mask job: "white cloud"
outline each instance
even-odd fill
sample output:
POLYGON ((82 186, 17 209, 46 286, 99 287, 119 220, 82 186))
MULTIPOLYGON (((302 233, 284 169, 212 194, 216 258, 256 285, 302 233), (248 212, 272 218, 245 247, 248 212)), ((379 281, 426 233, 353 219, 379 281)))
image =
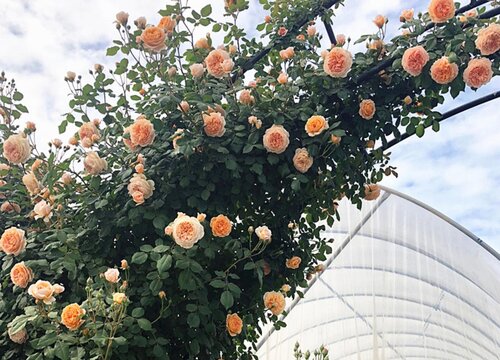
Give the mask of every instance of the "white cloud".
MULTIPOLYGON (((121 10, 129 12, 131 20, 143 15, 153 24, 160 18, 156 11, 166 3, 153 0, 113 0, 59 1, 55 0, 17 1, 0 0, 2 19, 0 26, 1 51, 0 68, 5 70, 9 77, 15 77, 31 113, 24 117, 24 121, 32 120, 38 124, 38 140, 44 143, 57 136, 57 126, 61 119, 61 115, 67 111, 68 90, 63 79, 67 70, 72 70, 85 76, 94 63, 111 64, 114 60, 105 57, 105 48, 118 35, 113 24, 115 14, 121 10)), ((400 179, 387 179, 384 184, 393 187, 425 202, 453 218, 500 250, 500 193, 497 188, 500 183, 500 143, 498 135, 498 101, 488 104, 446 121, 438 134, 427 133, 423 139, 411 139, 393 148, 393 164, 399 168, 400 179)), ((343 33, 355 40, 361 35, 375 31, 372 19, 379 13, 389 17, 389 34, 398 33, 400 9, 414 7, 417 12, 425 9, 426 2, 395 0, 347 0, 333 20, 334 33, 343 33)), ((262 21, 265 14, 256 0, 251 0, 250 12, 244 13, 239 23, 247 29, 249 34, 254 34, 253 27, 262 21)), ((498 89, 498 80, 476 93, 469 92, 458 99, 448 102, 451 106, 498 89)), ((223 11, 223 0, 212 2, 201 0, 190 0, 197 9, 210 2, 214 9, 213 16, 220 18, 223 11)), ((220 36, 213 34, 214 44, 220 43, 220 36)), ((197 37, 204 36, 205 29, 197 32, 197 37)), ((363 43, 353 50, 363 48, 363 43)))

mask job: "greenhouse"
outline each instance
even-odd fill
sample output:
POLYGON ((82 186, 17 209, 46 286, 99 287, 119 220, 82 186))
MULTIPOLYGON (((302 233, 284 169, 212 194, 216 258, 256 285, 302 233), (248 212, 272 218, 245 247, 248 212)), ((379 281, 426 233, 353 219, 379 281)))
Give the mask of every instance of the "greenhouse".
POLYGON ((304 297, 289 304, 286 319, 287 327, 278 331, 269 330, 259 345, 260 360, 291 359, 296 341, 305 349, 316 349, 323 345, 327 348, 330 359, 378 359, 499 359, 500 352, 500 254, 455 222, 426 205, 393 190, 385 188, 383 193, 376 201, 364 203, 361 211, 345 200, 340 202, 339 209, 342 220, 327 231, 327 236, 334 238, 334 252, 322 273, 314 278, 304 297))

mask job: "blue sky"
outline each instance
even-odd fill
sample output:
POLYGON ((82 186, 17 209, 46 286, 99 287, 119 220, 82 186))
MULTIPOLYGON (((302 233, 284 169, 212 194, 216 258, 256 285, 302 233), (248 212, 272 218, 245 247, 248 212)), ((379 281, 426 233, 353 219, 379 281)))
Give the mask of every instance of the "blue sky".
MULTIPOLYGON (((15 78, 21 91, 25 94, 25 103, 31 111, 22 121, 35 121, 39 128, 37 137, 40 144, 58 136, 57 126, 61 119, 61 114, 67 111, 67 89, 63 79, 67 70, 71 70, 85 76, 94 63, 111 64, 113 60, 105 57, 105 48, 117 35, 113 23, 115 14, 121 10, 129 12, 131 20, 145 15, 149 22, 156 23, 160 17, 155 12, 167 1, 149 0, 74 0, 70 1, 42 0, 33 1, 23 0, 0 0, 0 4, 3 14, 0 24, 0 70, 5 70, 8 76, 15 78)), ((437 135, 429 131, 422 139, 412 138, 392 148, 392 165, 398 167, 399 178, 386 178, 382 184, 396 189, 428 204, 461 224, 500 251, 500 139, 498 107, 500 100, 497 100, 445 121, 437 135)), ((425 10, 426 1, 380 0, 345 0, 346 7, 339 9, 333 24, 334 31, 356 39, 361 35, 374 32, 374 26, 371 21, 378 13, 389 17, 389 33, 395 35, 398 31, 400 10, 413 7, 416 12, 425 10)), ((458 98, 447 102, 442 111, 500 89, 500 80, 496 79, 476 93, 469 90, 458 98)), ((251 10, 245 13, 240 22, 249 32, 266 14, 260 7, 257 0, 251 0, 251 10)), ((215 14, 222 14, 223 0, 211 1, 215 14)), ((199 8, 210 2, 205 0, 189 0, 192 6, 199 8)), ((204 36, 204 31, 199 31, 199 37, 204 36)), ((213 36, 216 46, 218 38, 213 36)))

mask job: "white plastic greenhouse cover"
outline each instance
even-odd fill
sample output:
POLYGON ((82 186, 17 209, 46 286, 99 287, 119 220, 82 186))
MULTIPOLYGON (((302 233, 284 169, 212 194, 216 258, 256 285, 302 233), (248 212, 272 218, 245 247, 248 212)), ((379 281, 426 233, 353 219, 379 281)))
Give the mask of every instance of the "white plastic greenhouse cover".
POLYGON ((289 304, 289 312, 285 319, 287 326, 278 331, 267 328, 259 345, 259 360, 292 360, 294 344, 299 341, 302 350, 314 350, 323 345, 329 350, 329 358, 333 360, 444 359, 460 360, 464 359, 479 360, 500 359, 500 255, 462 227, 443 215, 419 202, 395 191, 386 188, 377 200, 364 203, 361 211, 346 200, 342 200, 339 207, 341 220, 326 232, 326 236, 335 238, 333 253, 324 272, 313 280, 303 299, 297 299, 289 304))

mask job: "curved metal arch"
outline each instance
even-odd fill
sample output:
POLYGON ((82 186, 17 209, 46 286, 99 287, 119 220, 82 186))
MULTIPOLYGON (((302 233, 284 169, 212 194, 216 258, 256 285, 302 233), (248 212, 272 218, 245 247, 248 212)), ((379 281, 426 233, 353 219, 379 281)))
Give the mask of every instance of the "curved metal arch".
MULTIPOLYGON (((453 341, 447 340, 437 336, 427 335, 417 332, 397 331, 389 332, 385 331, 381 334, 386 335, 405 335, 418 336, 427 338, 434 339, 453 345, 462 349, 469 351, 480 358, 483 356, 475 351, 476 350, 466 349, 464 345, 457 343, 453 341)), ((331 346, 342 342, 348 340, 369 336, 373 336, 373 332, 365 333, 348 337, 338 340, 329 342, 323 346, 327 347, 327 348, 331 346)), ((492 354, 495 356, 495 354, 490 352, 492 354)))
POLYGON ((484 241, 467 229, 452 219, 437 210, 426 204, 408 195, 393 189, 380 185, 380 188, 384 190, 385 193, 391 194, 406 200, 426 210, 440 218, 454 227, 463 233, 474 241, 482 247, 498 260, 500 261, 500 254, 490 246, 484 241))
MULTIPOLYGON (((449 359, 453 359, 449 357, 449 355, 451 355, 456 356, 459 360, 463 360, 465 355, 447 351, 436 347, 428 346, 425 348, 435 351, 447 354, 449 359)), ((362 349, 361 350, 349 353, 342 356, 336 358, 335 360, 340 360, 353 355, 359 354, 370 351, 374 351, 372 347, 368 348, 362 349)), ((420 348, 424 349, 424 347, 420 345, 406 344, 403 344, 399 345, 395 345, 396 348, 404 349, 407 348, 420 348)), ((420 356, 423 358, 429 358, 424 355, 420 356)), ((469 356, 468 358, 464 359, 472 360, 469 356)), ((393 358, 397 359, 397 357, 393 358)), ((403 358, 406 359, 406 357, 403 358)))
MULTIPOLYGON (((357 293, 355 294, 348 294, 342 295, 344 298, 366 296, 373 296, 378 298, 387 299, 393 299, 413 303, 427 307, 432 309, 436 306, 429 303, 421 302, 401 297, 391 296, 383 294, 361 294, 357 293)), ((463 333, 461 333, 457 330, 445 325, 432 322, 431 324, 439 327, 460 336, 463 336, 463 333)), ((323 300, 336 299, 336 296, 329 296, 308 300, 304 300, 299 303, 299 306, 305 304, 323 300)), ((464 320, 464 324, 465 323, 487 339, 488 335, 469 322, 464 320)), ((479 347, 494 355, 496 354, 492 352, 484 345, 480 343, 473 339, 468 339, 473 343, 479 347)), ((463 321, 458 316, 453 314, 446 310, 440 308, 440 311, 444 314, 460 321, 463 321)), ((286 338, 286 341, 294 336, 299 335, 296 333, 286 338)), ((493 338, 488 338, 492 343, 496 343, 493 338)), ((420 319, 421 322, 427 322, 429 321, 420 319)), ((351 319, 349 318, 345 318, 341 321, 351 319)), ((400 317, 401 319, 405 319, 404 317, 400 317)), ((308 330, 314 327, 312 327, 306 329, 308 330)), ((383 317, 378 315, 377 315, 377 317, 383 317)), ((394 318, 398 318, 395 315, 394 318)))
MULTIPOLYGON (((366 266, 336 266, 335 270, 369 270, 379 272, 389 272, 401 276, 417 280, 428 284, 435 287, 456 298, 473 309, 475 310, 485 318, 494 324, 498 328, 500 328, 500 324, 498 324, 495 320, 491 318, 475 305, 459 296, 459 295, 444 287, 431 280, 423 279, 418 277, 414 275, 404 273, 400 271, 397 271, 380 267, 366 266)), ((334 270, 329 268, 324 271, 330 270, 334 270)))

